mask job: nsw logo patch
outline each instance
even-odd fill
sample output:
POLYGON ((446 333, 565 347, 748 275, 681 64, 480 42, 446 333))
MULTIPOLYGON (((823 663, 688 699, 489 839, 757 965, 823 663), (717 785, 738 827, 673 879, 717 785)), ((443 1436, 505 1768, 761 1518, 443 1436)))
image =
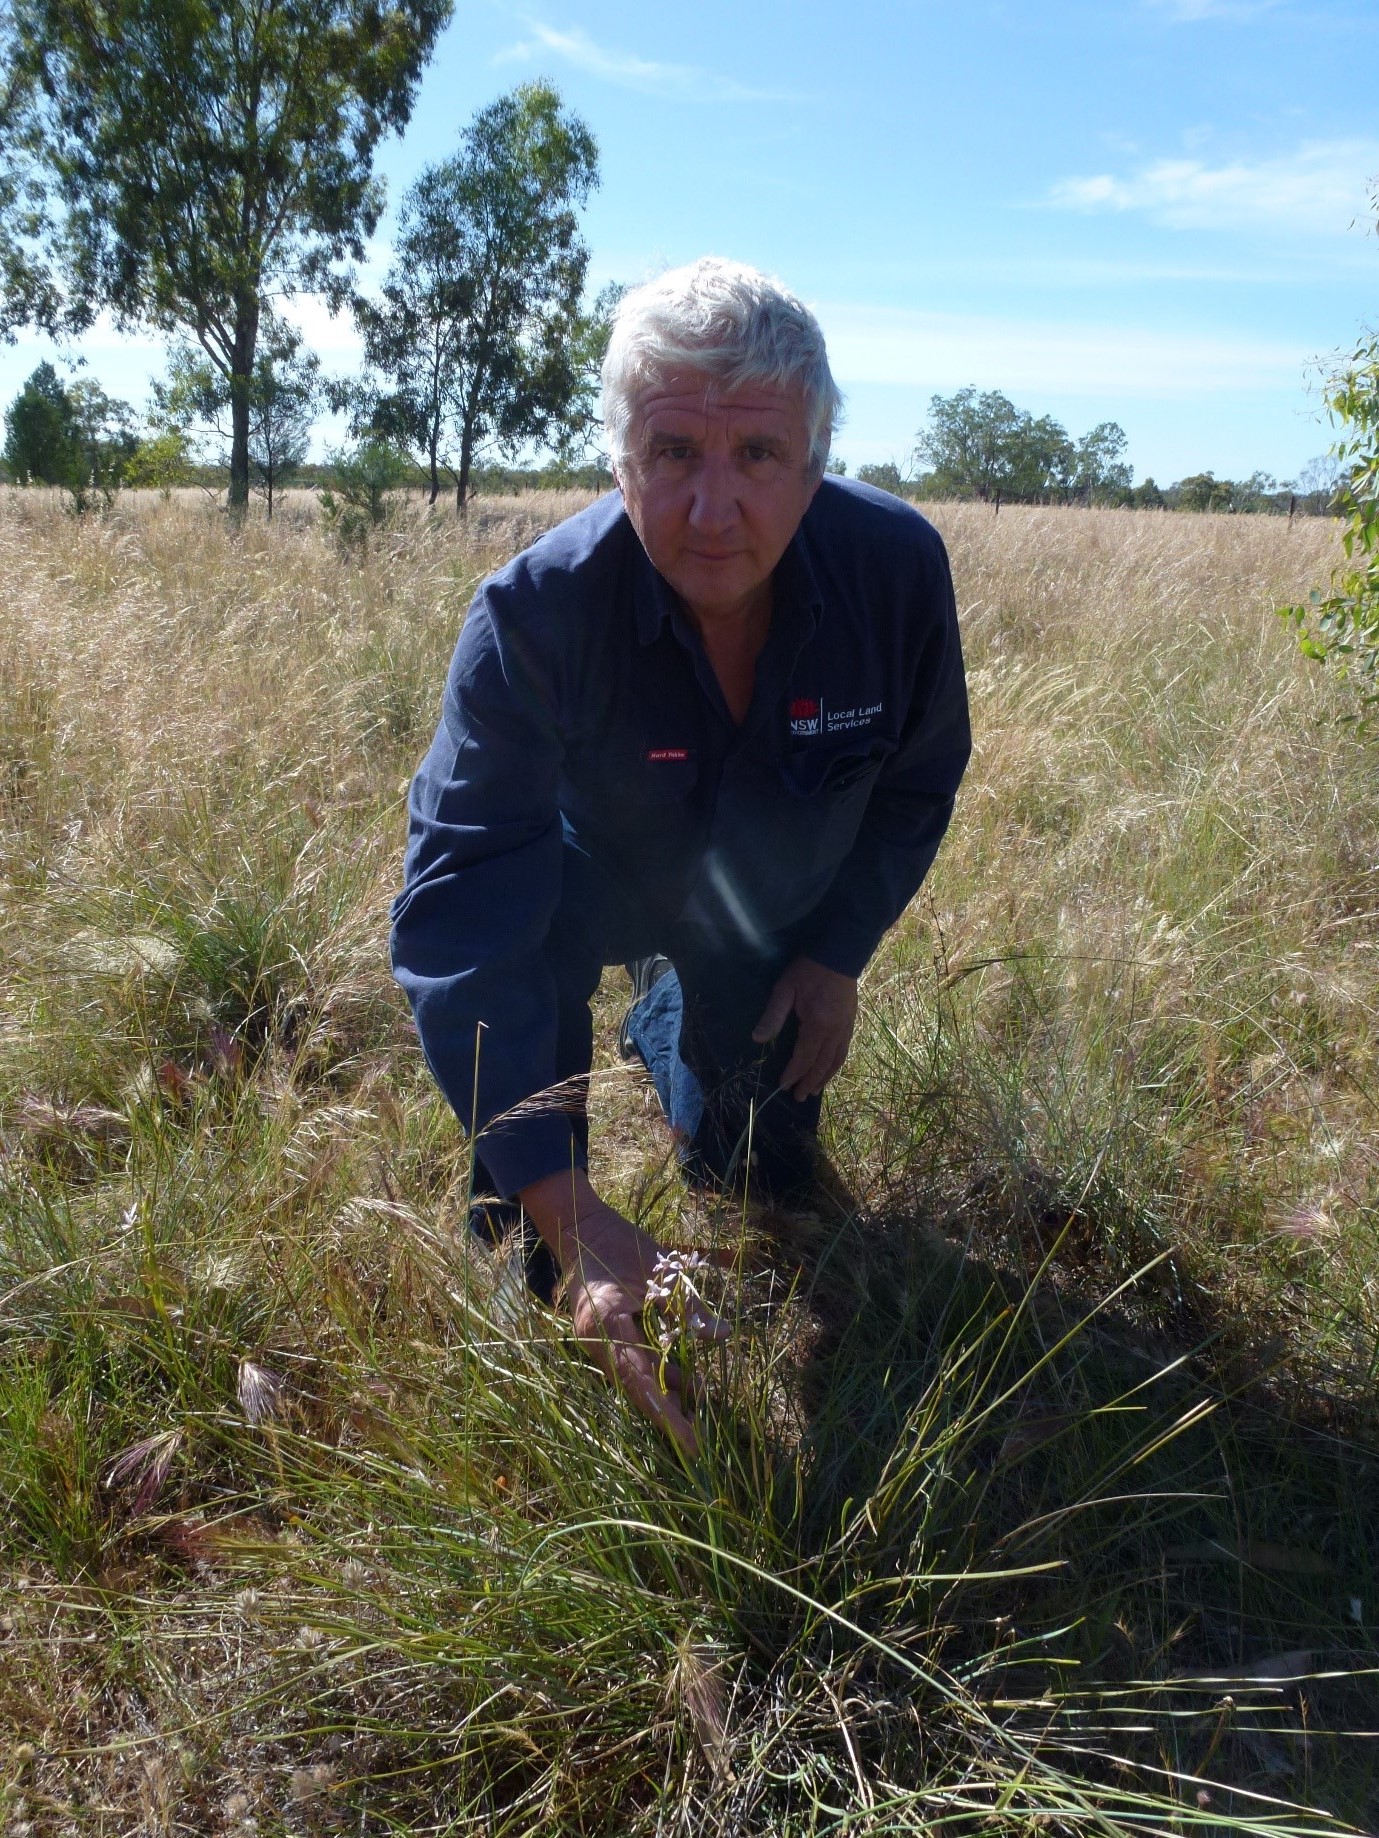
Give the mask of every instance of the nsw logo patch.
POLYGON ((801 738, 816 736, 821 732, 821 703, 816 699, 805 697, 791 699, 789 706, 789 726, 792 737, 801 738))

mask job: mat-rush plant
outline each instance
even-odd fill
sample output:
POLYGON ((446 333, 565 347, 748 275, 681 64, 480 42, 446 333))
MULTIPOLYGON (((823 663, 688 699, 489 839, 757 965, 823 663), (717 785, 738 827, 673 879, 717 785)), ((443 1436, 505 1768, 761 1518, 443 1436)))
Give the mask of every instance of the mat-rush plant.
MULTIPOLYGON (((1241 1541, 1221 1485, 1222 1411, 1181 1369, 1146 1368, 1093 1322, 1039 1323, 1036 1291, 1013 1301, 987 1277, 907 1229, 846 1220, 824 1236, 885 1300, 822 1324, 800 1283, 786 1296, 763 1275, 734 1291, 742 1339, 708 1385, 703 1462, 686 1469, 628 1421, 543 1315, 498 1321, 474 1272, 420 1219, 397 1218, 454 1320, 447 1350, 424 1375, 389 1362, 374 1379, 394 1397, 414 1393, 404 1455, 365 1436, 348 1448, 285 1430, 278 1439, 296 1529, 289 1539, 225 1535, 220 1559, 261 1590, 254 1617, 279 1638, 311 1628, 272 1685, 282 1733, 309 1754, 336 1732, 338 1795, 395 1830, 525 1832, 1128 1831, 1316 1831, 1317 1816, 1279 1803, 1308 1766, 1345 1794, 1344 1743, 1318 1730, 1353 1707, 1312 1651, 1243 1659, 1210 1625, 1243 1595, 1257 1611, 1325 1593, 1310 1571, 1272 1573, 1279 1548, 1241 1541), (802 1332, 813 1331, 829 1382, 799 1387, 794 1370, 802 1332), (1307 1674, 1307 1737, 1293 1676, 1307 1674)), ((1257 1463, 1276 1433, 1237 1427, 1257 1463)))

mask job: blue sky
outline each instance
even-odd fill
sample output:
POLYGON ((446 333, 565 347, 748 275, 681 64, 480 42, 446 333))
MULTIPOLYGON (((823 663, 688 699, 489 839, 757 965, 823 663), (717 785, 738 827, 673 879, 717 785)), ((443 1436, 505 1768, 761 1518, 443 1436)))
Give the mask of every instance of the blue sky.
MULTIPOLYGON (((1366 194, 1379 175, 1379 115, 1365 71, 1379 67, 1379 11, 1370 0, 1124 0, 1116 7, 1073 0, 706 0, 675 8, 620 0, 460 0, 403 140, 385 148, 380 164, 395 199, 423 164, 450 153, 472 112, 515 83, 544 75, 591 127, 601 147, 602 184, 585 216, 594 283, 632 279, 711 250, 776 271, 819 312, 849 409, 837 449, 848 462, 907 458, 931 394, 973 383, 1060 418, 1075 434, 1106 418, 1125 426, 1137 475, 1166 480, 1197 470, 1290 476, 1329 444, 1317 401, 1321 367, 1379 315, 1379 244, 1366 194)), ((105 387, 141 403, 159 347, 101 330, 82 347, 105 387)), ((305 301, 297 312, 332 368, 350 368, 352 329, 305 301)), ((8 400, 42 351, 31 339, 0 353, 0 401, 8 400)), ((386 221, 373 259, 386 264, 386 221)))

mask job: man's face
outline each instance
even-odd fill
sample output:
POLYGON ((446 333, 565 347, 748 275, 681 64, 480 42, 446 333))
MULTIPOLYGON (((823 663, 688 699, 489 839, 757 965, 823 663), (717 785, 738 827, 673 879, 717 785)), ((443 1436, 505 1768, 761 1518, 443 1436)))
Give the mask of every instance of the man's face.
POLYGON ((651 385, 637 401, 629 430, 630 453, 616 471, 629 516, 652 562, 695 615, 720 618, 752 610, 800 522, 819 482, 809 466, 809 439, 802 392, 754 385, 728 395, 701 373, 679 373, 651 385))

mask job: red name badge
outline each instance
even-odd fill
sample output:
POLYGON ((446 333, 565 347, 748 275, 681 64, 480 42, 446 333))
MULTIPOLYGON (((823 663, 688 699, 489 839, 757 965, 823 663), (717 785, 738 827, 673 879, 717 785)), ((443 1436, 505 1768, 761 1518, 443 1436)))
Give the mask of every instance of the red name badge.
POLYGON ((645 757, 647 761, 652 763, 669 762, 684 762, 690 759, 690 751, 685 748, 654 748, 647 750, 645 757))

